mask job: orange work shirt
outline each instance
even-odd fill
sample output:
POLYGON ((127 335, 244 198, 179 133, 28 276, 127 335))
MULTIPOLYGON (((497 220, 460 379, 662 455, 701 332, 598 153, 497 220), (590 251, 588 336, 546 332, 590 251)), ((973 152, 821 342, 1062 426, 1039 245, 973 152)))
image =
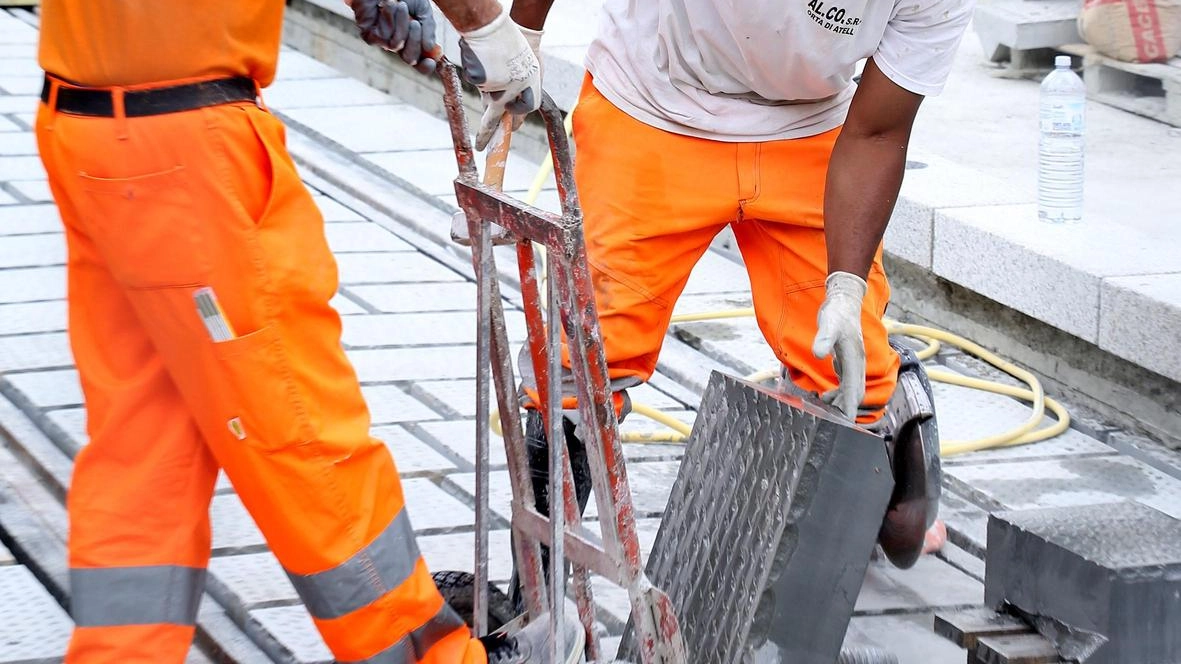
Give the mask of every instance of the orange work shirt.
POLYGON ((265 87, 273 80, 278 53, 285 2, 281 0, 42 0, 39 63, 45 71, 76 84, 95 87, 130 86, 180 80, 236 76, 249 76, 265 87))

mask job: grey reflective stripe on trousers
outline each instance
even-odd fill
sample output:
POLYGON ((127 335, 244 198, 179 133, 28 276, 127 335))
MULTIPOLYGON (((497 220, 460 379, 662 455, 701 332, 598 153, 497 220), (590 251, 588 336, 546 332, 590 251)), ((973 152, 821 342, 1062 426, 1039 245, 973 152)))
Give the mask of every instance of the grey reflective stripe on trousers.
POLYGON ((369 658, 353 662, 341 662, 341 664, 415 664, 425 658, 428 651, 440 640, 460 628, 466 629, 466 624, 450 606, 444 603, 438 613, 428 622, 393 645, 369 658))
POLYGON ((287 573, 295 588, 313 617, 326 620, 344 616, 372 603, 400 585, 410 577, 420 556, 413 530, 404 509, 375 540, 338 566, 318 573, 303 575, 287 573))
POLYGON ((206 569, 182 566, 161 565, 153 566, 91 568, 71 568, 70 573, 70 612, 76 624, 81 627, 95 627, 158 624, 194 625, 204 585, 206 569))

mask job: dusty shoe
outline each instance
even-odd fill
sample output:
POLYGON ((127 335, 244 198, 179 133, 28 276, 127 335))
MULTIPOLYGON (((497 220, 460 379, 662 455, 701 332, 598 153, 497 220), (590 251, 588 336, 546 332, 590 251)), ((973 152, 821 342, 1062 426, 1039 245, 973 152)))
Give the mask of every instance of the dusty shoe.
POLYGON ((539 615, 520 631, 513 635, 493 634, 480 638, 487 653, 488 664, 577 664, 584 661, 585 641, 585 633, 576 613, 571 613, 569 610, 565 612, 563 650, 563 659, 558 662, 550 662, 550 657, 552 638, 550 632, 549 613, 539 615))

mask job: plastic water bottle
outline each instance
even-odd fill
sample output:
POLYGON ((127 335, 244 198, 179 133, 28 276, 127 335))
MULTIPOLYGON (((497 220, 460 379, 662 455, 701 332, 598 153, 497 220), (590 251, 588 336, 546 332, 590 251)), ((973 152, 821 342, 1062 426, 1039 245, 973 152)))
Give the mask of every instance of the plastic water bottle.
POLYGON ((1085 86, 1081 78, 1072 71, 1070 56, 1060 55, 1055 58, 1055 69, 1042 81, 1040 89, 1040 125, 1038 187, 1038 215, 1041 220, 1056 223, 1078 223, 1082 218, 1084 171, 1085 86))

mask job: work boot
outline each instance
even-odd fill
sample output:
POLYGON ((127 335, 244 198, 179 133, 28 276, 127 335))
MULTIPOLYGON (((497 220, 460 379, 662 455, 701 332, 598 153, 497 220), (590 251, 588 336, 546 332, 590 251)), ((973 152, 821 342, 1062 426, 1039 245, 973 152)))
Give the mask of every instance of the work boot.
POLYGON ((939 440, 932 389, 924 367, 913 351, 892 341, 891 345, 901 357, 897 386, 882 418, 873 428, 884 437, 889 454, 896 485, 877 540, 891 563, 903 569, 913 566, 923 552, 926 533, 936 520, 941 490, 941 469, 939 453, 939 440))
POLYGON ((564 658, 557 662, 550 662, 552 638, 548 613, 541 614, 520 631, 511 636, 497 633, 490 634, 479 639, 485 647, 488 664, 577 664, 584 661, 585 643, 585 634, 584 629, 576 614, 567 607, 563 626, 564 632, 563 648, 564 658))
MULTIPOLYGON (((549 516, 549 447, 544 420, 539 411, 527 408, 525 420, 525 438, 528 462, 535 499, 535 507, 542 514, 549 516)), ((585 445, 575 434, 576 424, 563 416, 563 429, 580 516, 585 512, 592 486, 589 462, 585 445)), ((525 612, 524 599, 520 583, 514 546, 514 562, 509 595, 519 613, 525 612)), ((541 545, 542 568, 548 581, 549 567, 549 548, 541 545)))

